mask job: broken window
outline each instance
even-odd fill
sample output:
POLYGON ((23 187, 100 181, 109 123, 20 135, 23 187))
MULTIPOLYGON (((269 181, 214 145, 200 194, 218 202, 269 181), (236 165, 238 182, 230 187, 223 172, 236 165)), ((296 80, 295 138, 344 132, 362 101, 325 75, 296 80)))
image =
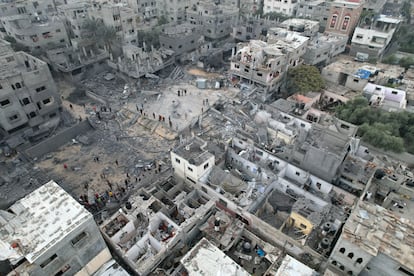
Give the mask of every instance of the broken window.
POLYGON ((204 165, 204 169, 207 169, 209 167, 209 163, 207 163, 204 165))
POLYGON ((30 103, 30 99, 26 97, 27 98, 23 98, 22 100, 22 104, 24 105, 28 105, 30 103))

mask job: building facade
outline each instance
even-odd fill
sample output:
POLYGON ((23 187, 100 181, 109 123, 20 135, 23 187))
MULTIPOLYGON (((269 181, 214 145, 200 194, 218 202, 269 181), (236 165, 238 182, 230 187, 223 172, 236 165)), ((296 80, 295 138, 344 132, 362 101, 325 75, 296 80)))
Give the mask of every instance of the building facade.
POLYGON ((0 86, 1 90, 0 101, 0 129, 2 137, 7 139, 10 136, 18 133, 23 134, 27 138, 34 137, 39 134, 47 132, 56 127, 60 120, 59 110, 61 103, 60 97, 57 93, 57 88, 46 63, 28 54, 21 52, 14 53, 6 42, 2 42, 1 47, 1 58, 2 68, 0 78, 0 86))
POLYGON ((194 5, 187 10, 187 21, 194 25, 198 25, 202 27, 203 31, 203 35, 208 39, 214 40, 223 38, 230 35, 232 31, 232 27, 236 24, 238 19, 239 9, 229 6, 221 4, 212 3, 207 1, 200 1, 198 5, 194 5))
POLYGON ((382 57, 385 51, 389 45, 401 21, 400 19, 392 18, 381 15, 368 24, 363 23, 356 28, 352 38, 351 45, 351 55, 357 55, 357 53, 362 53, 367 54, 371 57, 382 57))
POLYGON ((11 262, 14 268, 10 275, 76 275, 93 275, 98 269, 112 258, 108 249, 91 214, 57 184, 53 181, 50 181, 10 207, 8 211, 0 210, 1 247, 2 255, 11 262))
POLYGON ((343 1, 336 1, 331 3, 328 18, 325 29, 325 32, 345 35, 351 37, 356 26, 357 26, 361 13, 363 9, 363 5, 359 2, 343 1))
POLYGON ((264 14, 268 13, 273 12, 281 13, 288 16, 295 16, 297 11, 298 1, 296 0, 275 0, 277 1, 269 0, 264 0, 263 5, 263 12, 264 14))

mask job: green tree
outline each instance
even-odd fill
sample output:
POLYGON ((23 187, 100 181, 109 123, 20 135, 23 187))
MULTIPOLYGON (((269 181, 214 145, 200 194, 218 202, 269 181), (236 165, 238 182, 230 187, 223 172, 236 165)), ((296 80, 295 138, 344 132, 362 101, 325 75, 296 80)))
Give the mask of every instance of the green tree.
POLYGON ((410 68, 410 66, 414 65, 414 59, 410 57, 403 57, 405 58, 401 58, 398 63, 400 66, 406 69, 410 68))
POLYGON ((383 63, 396 65, 397 63, 398 65, 398 59, 394 54, 389 56, 388 56, 382 60, 383 63))
POLYGON ((414 113, 402 112, 389 112, 376 108, 369 107, 368 100, 362 97, 357 97, 336 109, 336 116, 341 119, 350 122, 354 124, 359 125, 358 134, 365 141, 377 147, 397 152, 403 151, 404 149, 411 153, 414 153, 414 113))
POLYGON ((321 91, 325 87, 325 83, 323 79, 320 74, 319 70, 315 66, 305 65, 301 65, 296 67, 290 68, 287 75, 287 89, 289 93, 298 93, 317 92, 321 91))
POLYGON ((406 0, 401 7, 400 11, 402 16, 403 15, 406 19, 408 24, 412 23, 411 22, 411 2, 410 0, 406 0))

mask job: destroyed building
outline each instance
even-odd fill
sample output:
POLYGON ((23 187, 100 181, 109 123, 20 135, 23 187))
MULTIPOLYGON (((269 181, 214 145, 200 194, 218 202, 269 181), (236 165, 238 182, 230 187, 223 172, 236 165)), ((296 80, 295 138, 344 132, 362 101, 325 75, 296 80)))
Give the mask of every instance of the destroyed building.
POLYGON ((288 58, 286 54, 276 46, 272 44, 257 40, 252 40, 247 43, 239 43, 237 46, 237 51, 232 53, 230 71, 231 69, 232 81, 235 83, 253 84, 262 88, 265 92, 264 100, 268 99, 272 96, 273 92, 278 91, 281 85, 283 79, 287 71, 286 65, 288 62, 288 58))
POLYGON ((10 147, 15 147, 22 143, 27 139, 34 140, 43 135, 49 134, 60 123, 60 107, 61 101, 54 81, 46 63, 30 55, 23 52, 13 52, 7 42, 1 41, 1 57, 2 62, 1 79, 0 121, 1 131, 1 140, 9 140, 10 147), (13 141, 8 138, 16 137, 13 141))
POLYGON ((239 24, 236 24, 233 28, 232 36, 236 41, 240 41, 245 42, 251 40, 251 39, 264 40, 267 34, 267 30, 275 23, 267 19, 264 19, 252 17, 241 17, 239 20, 239 24))
POLYGON ((149 73, 151 74, 156 72, 174 63, 174 51, 167 49, 162 48, 157 50, 153 47, 151 47, 151 50, 146 51, 141 48, 137 46, 131 45, 125 45, 122 47, 123 55, 116 60, 112 58, 108 61, 108 65, 113 68, 125 74, 130 77, 135 78, 139 78, 149 73))
POLYGON ((0 210, 0 246, 1 250, 0 259, 9 261, 13 270, 9 275, 61 275, 65 273, 73 275, 93 275, 102 265, 113 259, 99 231, 91 213, 87 211, 67 193, 54 181, 50 181, 30 194, 16 202, 7 210, 0 210))

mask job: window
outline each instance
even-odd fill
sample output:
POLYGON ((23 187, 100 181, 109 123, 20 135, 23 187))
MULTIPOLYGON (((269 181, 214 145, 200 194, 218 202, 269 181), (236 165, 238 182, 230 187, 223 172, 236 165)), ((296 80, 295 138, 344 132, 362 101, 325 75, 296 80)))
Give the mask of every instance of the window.
POLYGON ((55 259, 58 257, 56 256, 58 255, 54 254, 53 255, 42 263, 40 265, 41 268, 43 268, 47 266, 49 264, 55 259))
POLYGON ((29 117, 32 118, 33 118, 37 116, 36 112, 33 111, 29 113, 29 117))
POLYGON ((262 76, 264 75, 260 72, 257 72, 257 76, 263 77, 262 76))
POLYGON ((36 92, 40 92, 46 89, 46 87, 45 86, 41 86, 41 87, 36 88, 36 92))
POLYGON ((176 163, 180 164, 180 159, 176 158, 175 159, 176 163))
POLYGON ((191 167, 187 167, 188 170, 192 172, 193 172, 193 169, 191 167))
POLYGON ((300 176, 300 173, 298 172, 294 173, 298 176, 300 176))
POLYGON ((392 94, 397 95, 399 93, 396 91, 392 91, 392 94))
POLYGON ((19 89, 23 86, 19 83, 16 83, 15 86, 18 90, 19 89))
POLYGON ((358 258, 356 261, 356 263, 361 264, 362 264, 363 260, 362 258, 358 258))
POLYGON ((56 29, 56 33, 60 33, 61 31, 61 29, 56 29))
POLYGON ((335 28, 338 16, 337 14, 334 14, 331 19, 330 26, 330 28, 335 28))
POLYGON ((348 258, 352 259, 354 256, 354 255, 351 251, 348 255, 348 258))
POLYGON ((28 105, 30 103, 30 99, 28 98, 23 98, 22 101, 23 106, 24 105, 28 105))
POLYGON ((305 229, 307 228, 307 226, 301 223, 300 226, 300 228, 305 229))
POLYGON ((363 39, 363 35, 359 34, 357 34, 356 37, 358 39, 363 39))
POLYGON ((44 105, 50 104, 51 102, 51 98, 46 98, 48 99, 45 99, 42 101, 44 105))
POLYGON ((56 276, 63 275, 64 273, 70 269, 70 265, 68 264, 66 265, 60 270, 54 275, 56 276))
POLYGON ((17 114, 15 114, 9 117, 10 122, 11 121, 16 121, 19 117, 19 115, 17 114))
POLYGON ((316 185, 316 186, 320 191, 321 187, 321 183, 317 182, 316 185))
POLYGON ((343 21, 341 29, 345 31, 346 30, 347 30, 349 24, 350 18, 350 16, 345 16, 343 21))
POLYGON ((209 167, 209 163, 207 163, 204 165, 204 169, 207 169, 209 167))
POLYGON ((359 81, 359 79, 353 79, 353 82, 358 83, 359 81))
POLYGON ((410 276, 414 276, 414 273, 408 270, 403 267, 399 267, 398 270, 399 271, 405 273, 405 274, 410 276))
POLYGON ((5 99, 5 100, 0 101, 0 105, 2 106, 6 106, 10 104, 10 100, 9 99, 5 99))
POLYGON ((339 252, 343 254, 345 253, 345 247, 344 249, 343 247, 339 249, 339 252))
POLYGON ((80 244, 78 243, 87 237, 87 234, 84 232, 82 232, 73 239, 71 240, 71 244, 74 245, 80 244))

